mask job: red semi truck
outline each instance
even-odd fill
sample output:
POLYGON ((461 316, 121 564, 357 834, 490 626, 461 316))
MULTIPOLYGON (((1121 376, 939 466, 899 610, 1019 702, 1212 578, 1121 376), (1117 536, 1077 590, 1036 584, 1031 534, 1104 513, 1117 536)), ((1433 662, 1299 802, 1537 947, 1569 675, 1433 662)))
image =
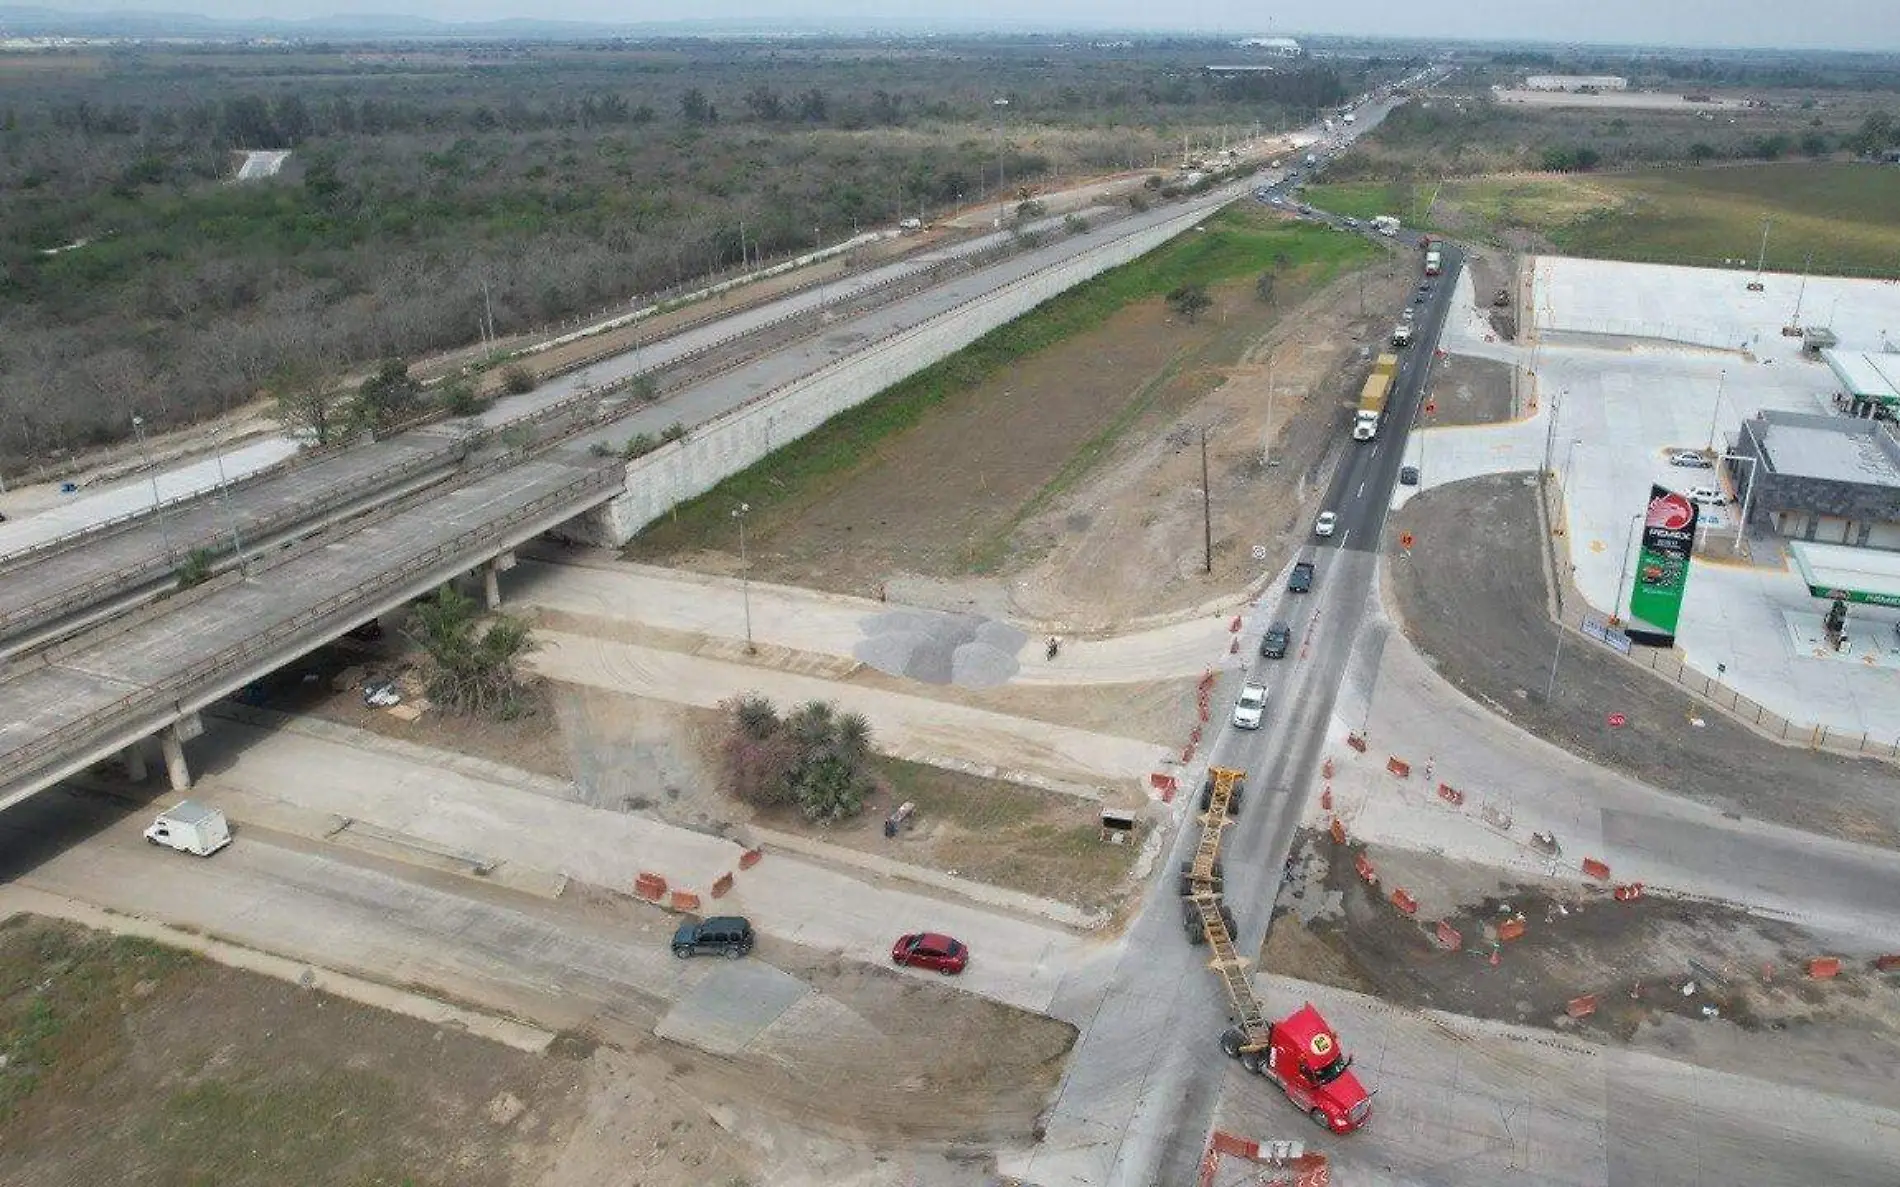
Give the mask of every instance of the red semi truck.
POLYGON ((1269 1021, 1233 939, 1232 914, 1224 908, 1219 857, 1221 835, 1231 807, 1236 810, 1244 788, 1244 772, 1235 768, 1210 768, 1202 800, 1202 837, 1181 879, 1190 939, 1203 939, 1214 951, 1209 965, 1221 978, 1230 1003, 1232 1025, 1220 1035, 1221 1050, 1249 1070, 1273 1080, 1302 1111, 1333 1133, 1346 1134, 1362 1126, 1370 1115, 1370 1095, 1351 1070, 1351 1059, 1342 1052, 1337 1035, 1310 1002, 1278 1022, 1269 1021))
POLYGON ((1222 1035, 1222 1050, 1247 1068, 1277 1083, 1293 1103, 1317 1123, 1336 1133, 1348 1133, 1360 1127, 1370 1114, 1370 1095, 1351 1070, 1352 1060, 1341 1050, 1338 1037, 1321 1014, 1309 1003, 1282 1020, 1267 1025, 1264 1047, 1250 1041, 1247 1031, 1237 1026, 1222 1035))

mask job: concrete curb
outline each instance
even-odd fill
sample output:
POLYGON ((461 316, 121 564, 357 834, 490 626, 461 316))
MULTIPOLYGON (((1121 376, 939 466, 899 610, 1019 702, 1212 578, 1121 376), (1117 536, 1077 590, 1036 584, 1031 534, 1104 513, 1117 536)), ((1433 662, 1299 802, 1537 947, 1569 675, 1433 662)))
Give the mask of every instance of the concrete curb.
POLYGON ((16 884, 0 889, 0 918, 29 913, 119 935, 135 936, 197 954, 217 963, 326 993, 363 1005, 456 1030, 531 1054, 543 1053, 556 1036, 551 1032, 495 1015, 485 1014, 346 974, 88 905, 16 884))

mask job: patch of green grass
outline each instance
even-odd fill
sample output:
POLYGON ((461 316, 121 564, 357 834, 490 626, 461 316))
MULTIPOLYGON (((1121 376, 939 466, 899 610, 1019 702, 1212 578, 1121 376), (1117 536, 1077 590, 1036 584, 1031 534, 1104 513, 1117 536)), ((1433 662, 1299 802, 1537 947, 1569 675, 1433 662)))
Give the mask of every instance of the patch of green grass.
POLYGON ((914 802, 921 816, 941 819, 968 829, 990 831, 1020 826, 1034 819, 1043 808, 1041 796, 1035 791, 1010 784, 883 755, 872 756, 872 770, 890 786, 893 802, 914 802))
POLYGON ((316 1067, 261 1070, 255 1082, 208 1080, 170 1093, 143 1135, 142 1146, 172 1164, 167 1181, 212 1183, 243 1181, 288 1183, 307 1180, 309 1168, 320 1165, 355 1164, 349 1172, 354 1183, 414 1185, 420 1181, 400 1172, 362 1167, 365 1149, 380 1145, 388 1117, 402 1112, 396 1085, 371 1073, 316 1067))
POLYGON ((1303 200, 1318 209, 1343 216, 1367 219, 1382 215, 1393 215, 1408 227, 1425 226, 1435 188, 1400 182, 1365 182, 1316 185, 1305 188, 1303 200))
POLYGON ((1772 219, 1767 256, 1770 270, 1800 271, 1810 253, 1814 272, 1890 276, 1900 274, 1900 184, 1891 168, 1833 162, 1645 172, 1593 178, 1590 183, 1617 197, 1618 205, 1562 222, 1548 230, 1549 237, 1564 251, 1611 258, 1673 260, 1688 263, 1717 263, 1726 259, 1756 260, 1760 251, 1763 219, 1772 219))
MULTIPOLYGON (((1375 252, 1365 241, 1309 224, 1285 222, 1254 209, 1232 207, 1146 255, 1053 299, 793 442, 692 500, 641 533, 629 550, 637 555, 655 555, 722 542, 730 535, 729 509, 742 501, 768 509, 767 515, 795 514, 801 505, 832 490, 874 459, 878 443, 921 422, 931 411, 977 387, 1017 361, 1102 325, 1117 311, 1136 302, 1157 299, 1184 283, 1215 284, 1269 270, 1311 269, 1326 276, 1375 252)), ((1107 443, 1091 442, 1097 458, 1107 443)))
POLYGON ((135 938, 96 935, 22 916, 0 926, 0 1050, 8 1059, 0 1074, 0 1126, 46 1081, 79 1072, 110 1056, 110 1038, 120 1028, 124 1002, 131 1000, 141 982, 157 983, 197 962, 192 955, 135 938))

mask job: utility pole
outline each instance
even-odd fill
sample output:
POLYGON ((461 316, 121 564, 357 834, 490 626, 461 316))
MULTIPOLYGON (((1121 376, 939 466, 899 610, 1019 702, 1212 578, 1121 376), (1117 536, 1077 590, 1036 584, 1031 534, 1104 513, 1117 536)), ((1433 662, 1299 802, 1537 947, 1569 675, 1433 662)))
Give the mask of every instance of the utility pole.
POLYGON ((1212 572, 1211 537, 1211 490, 1209 484, 1209 477, 1207 435, 1205 427, 1200 430, 1201 464, 1203 488, 1204 522, 1204 572, 1208 574, 1212 572))
POLYGON ((745 638, 745 654, 750 655, 756 654, 756 648, 754 644, 749 596, 749 564, 746 547, 745 524, 746 517, 749 512, 749 504, 743 502, 730 512, 731 516, 738 523, 741 554, 742 578, 742 596, 744 608, 745 638))
POLYGON ((484 303, 484 343, 492 346, 495 337, 491 295, 488 283, 485 276, 480 279, 484 303))
POLYGON ((1613 600, 1611 620, 1612 625, 1620 625, 1623 621, 1622 599, 1624 586, 1627 579, 1631 548, 1636 527, 1644 518, 1644 512, 1639 512, 1631 516, 1623 551, 1622 564, 1616 592, 1613 600))
POLYGON ((1804 259, 1803 272, 1790 325, 1797 329, 1800 329, 1800 315, 1805 293, 1805 287, 1812 264, 1812 252, 1808 252, 1804 259))
POLYGON ((1760 289, 1762 285, 1762 275, 1765 270, 1765 253, 1772 222, 1772 218, 1764 218, 1757 273, 1755 280, 1755 288, 1760 289))
POLYGON ((1270 468, 1274 464, 1271 458, 1271 443, 1273 436, 1273 413, 1276 390, 1275 383, 1275 363, 1270 356, 1266 424, 1263 434, 1263 468, 1270 468))
POLYGON ((1719 413, 1726 371, 1722 369, 1718 374, 1718 385, 1712 410, 1707 449, 1713 450, 1715 446, 1719 413))

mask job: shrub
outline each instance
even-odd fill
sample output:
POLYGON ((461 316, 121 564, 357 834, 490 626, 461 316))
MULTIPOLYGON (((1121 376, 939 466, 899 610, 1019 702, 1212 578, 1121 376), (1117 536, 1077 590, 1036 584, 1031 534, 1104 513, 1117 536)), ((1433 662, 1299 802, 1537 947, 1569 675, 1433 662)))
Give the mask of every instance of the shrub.
POLYGON ((525 367, 517 362, 504 367, 501 373, 503 389, 510 394, 525 394, 533 390, 536 385, 535 376, 525 367))
POLYGON ((490 401, 478 394, 472 382, 465 378, 457 378, 444 384, 440 390, 438 398, 445 411, 454 416, 477 416, 488 408, 490 401))

